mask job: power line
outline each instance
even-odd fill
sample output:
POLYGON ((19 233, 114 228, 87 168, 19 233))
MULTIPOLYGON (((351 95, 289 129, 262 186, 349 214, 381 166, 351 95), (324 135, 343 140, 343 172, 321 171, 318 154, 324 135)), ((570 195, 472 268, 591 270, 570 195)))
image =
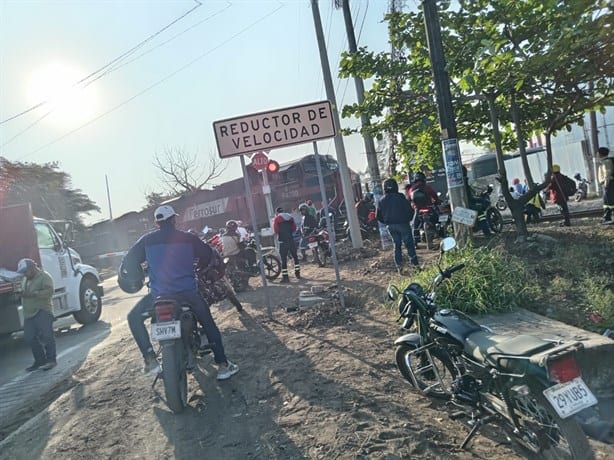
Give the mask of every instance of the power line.
MULTIPOLYGON (((148 37, 132 48, 90 74, 73 84, 70 88, 74 88, 102 71, 132 54, 146 43, 154 38, 185 17, 190 14, 203 4, 198 0, 194 0, 197 4, 185 13, 174 20, 158 31, 148 37)), ((0 125, 15 119, 41 107, 49 102, 47 99, 4 120, 0 121, 0 125)))
POLYGON ((138 93, 127 99, 105 112, 74 129, 34 150, 29 152, 20 158, 20 160, 26 157, 36 153, 62 140, 80 130, 94 123, 100 119, 120 108, 145 93, 161 84, 205 57, 223 46, 274 14, 286 5, 280 3, 278 7, 250 24, 209 50, 195 58, 179 68, 144 89, 138 93))
MULTIPOLYGON (((122 62, 118 61, 116 66, 111 68, 92 79, 84 83, 81 89, 83 89, 87 87, 108 74, 113 72, 135 61, 175 39, 192 29, 213 18, 232 6, 232 5, 229 1, 226 7, 218 11, 178 33, 167 40, 142 53, 141 54, 126 62, 122 62)), ((56 107, 52 107, 51 109, 32 123, 12 137, 7 141, 0 145, 0 147, 5 147, 17 138, 35 126, 48 116, 55 111, 56 107)), ((47 102, 43 102, 34 107, 37 108, 45 104, 47 102)), ((75 83, 74 87, 80 83, 75 83)))

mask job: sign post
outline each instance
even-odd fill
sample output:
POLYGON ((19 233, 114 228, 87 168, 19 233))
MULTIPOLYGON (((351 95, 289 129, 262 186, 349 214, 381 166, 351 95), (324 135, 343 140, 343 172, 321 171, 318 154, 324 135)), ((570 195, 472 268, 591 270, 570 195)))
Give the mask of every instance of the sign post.
MULTIPOLYGON (((256 227, 256 218, 250 184, 243 155, 258 152, 251 158, 255 168, 260 168, 262 163, 266 167, 263 157, 268 158, 264 152, 274 148, 313 142, 316 164, 327 225, 329 229, 331 253, 336 273, 340 302, 344 307, 344 300, 336 255, 334 230, 328 214, 328 205, 318 153, 316 140, 335 137, 336 133, 331 104, 328 100, 313 103, 215 121, 213 125, 219 157, 223 159, 235 156, 240 156, 246 191, 252 224, 256 227)), ((262 264, 260 264, 262 281, 266 291, 269 317, 272 317, 270 297, 262 264)), ((259 231, 254 227, 258 253, 258 259, 262 260, 259 231)), ((270 187, 265 183, 268 193, 270 193, 270 187)), ((352 197, 345 197, 347 201, 352 197)), ((266 176, 266 170, 262 173, 266 176)))

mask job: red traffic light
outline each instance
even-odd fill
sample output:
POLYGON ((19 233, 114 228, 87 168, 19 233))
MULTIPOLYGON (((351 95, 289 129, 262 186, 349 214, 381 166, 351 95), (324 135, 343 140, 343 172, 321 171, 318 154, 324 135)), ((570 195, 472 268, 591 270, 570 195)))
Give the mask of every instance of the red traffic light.
POLYGON ((276 173, 279 171, 280 167, 279 163, 277 161, 273 160, 269 160, 266 166, 267 172, 270 173, 276 173))

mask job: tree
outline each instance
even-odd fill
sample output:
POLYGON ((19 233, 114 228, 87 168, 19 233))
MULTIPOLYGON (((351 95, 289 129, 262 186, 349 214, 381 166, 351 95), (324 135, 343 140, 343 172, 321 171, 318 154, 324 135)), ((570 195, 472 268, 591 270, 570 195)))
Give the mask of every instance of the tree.
POLYGON ((206 164, 199 163, 197 154, 188 154, 183 148, 165 148, 162 152, 154 154, 154 160, 153 164, 159 173, 159 178, 166 188, 166 192, 159 194, 173 197, 181 195, 182 193, 198 191, 211 184, 222 175, 226 168, 222 161, 213 154, 210 154, 206 164))
MULTIPOLYGON (((585 112, 613 103, 612 84, 614 65, 612 39, 612 14, 605 1, 583 2, 568 0, 460 0, 458 10, 450 10, 446 3, 440 16, 446 60, 451 81, 459 138, 480 144, 486 142, 496 147, 499 179, 520 233, 526 234, 522 210, 528 199, 548 184, 540 178, 537 185, 531 176, 525 150, 525 139, 533 133, 545 134, 549 169, 552 163, 550 137, 571 123, 581 122, 585 112), (530 193, 516 201, 510 197, 504 165, 504 152, 514 150, 515 145, 520 151, 526 176, 531 186, 530 193)), ((374 54, 363 48, 353 55, 343 54, 340 72, 342 76, 360 75, 364 78, 373 78, 373 87, 366 93, 363 104, 343 107, 343 116, 357 116, 364 111, 373 121, 371 128, 378 137, 392 129, 403 136, 400 149, 406 165, 411 169, 441 163, 441 151, 435 118, 436 114, 422 12, 387 15, 386 19, 390 22, 391 42, 401 44, 407 51, 406 59, 393 64, 386 53, 374 54), (402 92, 390 88, 387 82, 394 79, 396 75, 402 75, 406 82, 402 92), (396 107, 383 116, 386 107, 396 107)))
POLYGON ((54 220, 64 219, 73 221, 77 226, 82 226, 80 214, 88 214, 92 211, 100 212, 100 208, 85 194, 80 190, 71 188, 71 178, 67 173, 60 171, 57 162, 41 164, 30 163, 12 162, 0 156, 0 202, 2 206, 27 202, 31 204, 34 215, 44 218, 54 220))

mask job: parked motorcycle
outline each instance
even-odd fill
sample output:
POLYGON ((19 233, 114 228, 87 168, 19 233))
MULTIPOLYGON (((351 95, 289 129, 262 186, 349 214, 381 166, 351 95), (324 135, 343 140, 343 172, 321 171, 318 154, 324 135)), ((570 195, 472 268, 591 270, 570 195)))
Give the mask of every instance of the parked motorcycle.
POLYGON ((195 366, 195 362, 198 357, 210 352, 209 344, 201 342, 203 336, 196 317, 192 311, 189 303, 178 297, 168 296, 170 297, 158 297, 155 302, 152 315, 151 334, 152 339, 158 341, 160 345, 161 371, 156 377, 153 386, 160 377, 164 383, 164 388, 167 405, 175 413, 181 413, 187 405, 187 375, 195 366))
POLYGON ((574 177, 577 182, 577 190, 574 196, 574 200, 577 202, 587 198, 588 192, 588 185, 590 182, 586 179, 581 177, 581 176, 578 172, 574 177))
MULTIPOLYGON (((374 218, 365 222, 359 222, 362 240, 366 240, 379 239, 379 225, 377 220, 374 218)), ((343 236, 351 241, 351 234, 349 226, 349 222, 346 218, 343 225, 343 236)))
MULTIPOLYGON (((494 206, 492 206, 490 197, 493 191, 493 185, 488 185, 487 189, 480 193, 480 198, 483 202, 483 204, 486 209, 486 219, 488 223, 490 230, 496 233, 501 233, 503 226, 503 219, 501 214, 499 210, 494 206)), ((475 224, 474 231, 480 230, 475 224)))
POLYGON ((456 246, 455 238, 445 238, 442 242, 437 274, 427 292, 418 283, 411 283, 401 293, 395 285, 388 288, 388 297, 393 300, 400 298, 399 311, 406 334, 396 340, 396 363, 403 377, 414 387, 426 396, 448 400, 451 407, 456 409, 451 418, 467 417, 472 428, 460 446, 464 449, 483 425, 495 421, 499 422, 511 437, 540 458, 565 459, 593 458, 585 434, 572 416, 583 409, 595 405, 597 400, 582 378, 575 355, 583 346, 581 342, 563 343, 527 335, 504 336, 496 334, 486 327, 478 324, 462 312, 450 309, 438 309, 436 302, 435 291, 442 281, 451 277, 453 273, 464 268, 463 263, 443 270, 441 264, 443 254, 456 246))
POLYGON ((329 234, 325 226, 324 227, 315 229, 314 232, 307 236, 307 246, 313 253, 314 260, 320 267, 324 267, 326 265, 327 259, 331 257, 331 251, 329 241, 329 234))

